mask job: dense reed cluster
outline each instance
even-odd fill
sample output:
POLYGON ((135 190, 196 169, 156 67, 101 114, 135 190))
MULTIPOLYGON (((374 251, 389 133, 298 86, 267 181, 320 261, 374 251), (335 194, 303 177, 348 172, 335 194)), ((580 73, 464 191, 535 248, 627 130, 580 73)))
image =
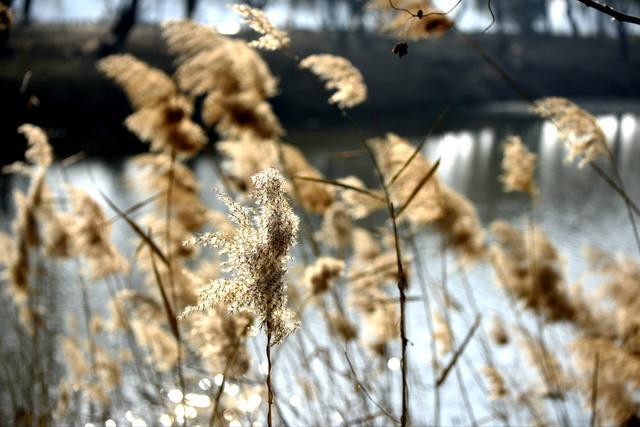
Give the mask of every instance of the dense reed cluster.
MULTIPOLYGON (((438 172, 441 159, 426 157, 424 148, 393 132, 360 141, 376 177, 327 176, 307 160, 302 150, 283 141, 284 131, 268 100, 278 92, 278 82, 257 50, 290 49, 291 39, 260 11, 244 4, 231 7, 261 37, 252 41, 230 38, 194 21, 165 22, 161 30, 177 66, 171 75, 125 53, 100 59, 97 69, 128 95, 133 112, 123 122, 150 150, 128 160, 125 185, 131 207, 96 188, 79 188, 69 176, 71 160, 58 161, 44 129, 28 123, 18 129, 28 142, 24 160, 5 167, 4 172, 23 176, 28 189, 14 192, 15 215, 8 232, 0 234, 0 260, 6 305, 2 323, 6 336, 0 415, 15 425, 397 425, 585 425, 636 425, 639 419, 640 353, 640 264, 636 256, 611 254, 594 247, 587 252, 577 284, 567 274, 562 251, 535 218, 545 196, 535 183, 537 155, 515 134, 503 141, 501 182, 506 193, 519 192, 528 215, 521 224, 500 220, 485 225, 472 201, 443 180, 438 172), (216 173, 216 182, 199 182, 189 158, 203 157, 216 173), (491 311, 479 303, 481 289, 500 305, 491 311), (204 202, 213 186, 221 204, 204 202), (215 154, 201 153, 210 140, 215 154)), ((608 150, 605 134, 594 116, 564 98, 546 98, 536 102, 532 109, 557 127, 569 161, 580 159, 579 166, 604 161, 608 150)), ((361 72, 346 58, 321 53, 308 56, 295 65, 314 74, 329 92, 328 100, 344 114, 366 101, 368 90, 361 72)), ((388 2, 375 1, 369 6, 391 19, 388 28, 410 38, 442 33, 454 25, 446 15, 434 12, 429 2, 402 1, 390 10, 388 2), (416 20, 406 25, 407 10, 416 20)), ((617 186, 631 210, 632 203, 620 182, 617 186)))

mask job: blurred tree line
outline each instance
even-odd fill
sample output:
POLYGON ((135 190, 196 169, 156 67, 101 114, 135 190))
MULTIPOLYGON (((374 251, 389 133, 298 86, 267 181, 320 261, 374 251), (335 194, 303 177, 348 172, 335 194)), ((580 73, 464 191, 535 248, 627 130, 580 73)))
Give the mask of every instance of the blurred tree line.
MULTIPOLYGON (((616 27, 625 27, 611 22, 611 18, 593 9, 586 8, 576 0, 462 0, 453 13, 458 17, 471 12, 489 17, 493 11, 495 18, 495 31, 521 34, 552 33, 551 2, 563 2, 565 14, 572 35, 581 35, 585 33, 580 24, 586 20, 595 27, 595 33, 601 35, 624 31, 616 27)), ((351 30, 362 31, 376 28, 375 20, 369 18, 371 14, 366 5, 367 0, 243 0, 242 2, 258 8, 263 8, 275 5, 284 6, 290 17, 289 22, 293 22, 296 14, 312 14, 320 20, 320 26, 325 30, 351 30)), ((118 23, 114 31, 124 33, 139 20, 141 8, 156 6, 161 3, 181 4, 184 18, 194 18, 199 6, 218 3, 212 0, 103 0, 95 2, 97 8, 101 2, 104 9, 115 16, 104 16, 118 23)), ((60 0, 0 0, 1 3, 14 8, 15 13, 19 16, 19 25, 30 25, 33 10, 38 4, 56 2, 60 0)), ((640 16, 640 0, 607 0, 603 2, 624 13, 640 16)), ((427 6, 429 0, 425 0, 425 10, 427 6)))
MULTIPOLYGON (((623 57, 628 56, 628 26, 619 22, 613 22, 610 16, 586 7, 576 0, 460 0, 452 14, 456 19, 470 13, 475 17, 485 19, 491 16, 493 31, 499 35, 520 34, 527 36, 538 34, 554 34, 553 21, 559 17, 552 15, 552 3, 564 11, 565 18, 569 25, 569 34, 575 36, 594 34, 598 36, 614 36, 619 39, 620 50, 623 57)), ((381 22, 367 6, 367 0, 238 0, 261 9, 277 5, 286 9, 288 26, 295 26, 296 18, 311 14, 321 30, 328 31, 349 31, 363 33, 367 31, 377 31, 381 26, 381 22)), ((95 2, 95 7, 103 7, 105 11, 104 19, 111 23, 109 33, 101 43, 99 54, 106 55, 121 49, 134 26, 140 21, 144 8, 149 8, 170 2, 180 7, 184 18, 195 18, 200 7, 220 4, 212 0, 104 0, 95 2)), ((60 2, 60 0, 0 0, 5 5, 13 8, 14 12, 18 17, 16 25, 27 26, 31 23, 34 9, 42 4, 60 2)), ((640 0, 606 0, 605 3, 621 12, 633 15, 640 15, 640 0)), ((429 0, 425 0, 425 10, 429 8, 429 0)))

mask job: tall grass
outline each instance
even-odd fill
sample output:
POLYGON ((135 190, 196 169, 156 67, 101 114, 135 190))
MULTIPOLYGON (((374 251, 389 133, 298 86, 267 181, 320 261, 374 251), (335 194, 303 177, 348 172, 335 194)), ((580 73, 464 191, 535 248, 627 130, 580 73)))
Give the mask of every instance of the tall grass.
MULTIPOLYGON (((501 180, 506 192, 520 192, 530 214, 523 225, 500 221, 483 225, 472 202, 439 179, 440 159, 426 159, 421 148, 394 133, 367 140, 348 112, 366 100, 368 90, 360 72, 345 58, 320 53, 299 60, 287 34, 274 27, 262 12, 246 6, 233 7, 262 37, 249 43, 226 37, 190 20, 166 23, 162 29, 170 51, 176 55, 176 71, 170 76, 128 54, 106 57, 96 66, 128 94, 133 111, 124 124, 149 146, 149 152, 130 159, 130 206, 120 205, 98 187, 98 200, 73 185, 65 171, 71 161, 56 162, 45 131, 29 123, 19 127, 30 145, 24 159, 4 171, 28 176, 29 191, 15 193, 16 214, 9 233, 0 234, 6 305, 2 305, 5 335, 0 380, 4 391, 0 407, 3 419, 18 425, 451 425, 632 425, 638 422, 640 264, 635 256, 621 256, 594 249, 584 258, 585 273, 598 280, 597 294, 569 285, 554 239, 535 223, 541 195, 535 181, 536 158, 517 135, 505 140, 501 180), (267 100, 277 93, 277 82, 256 49, 279 50, 320 79, 359 140, 378 181, 368 188, 358 176, 326 177, 296 148, 281 141, 285 132, 267 100), (208 206, 201 196, 213 184, 198 182, 187 159, 198 155, 214 134, 220 206, 208 206), (470 278, 473 271, 484 271, 496 285, 488 297, 470 278), (132 246, 114 244, 113 225, 125 230, 132 246), (493 313, 477 300, 491 297, 500 309, 493 313), (65 185, 55 185, 58 169, 65 185), (59 296, 77 292, 63 304, 59 296)), ((614 163, 604 133, 593 116, 567 99, 549 98, 533 102, 537 112, 555 124, 572 160, 591 165, 626 203, 635 234, 636 205, 627 194, 617 171, 607 172, 602 160, 614 163)), ((444 31, 454 25, 440 14, 409 28, 398 24, 406 12, 419 21, 426 15, 413 4, 402 4, 393 21, 404 39, 444 31)))

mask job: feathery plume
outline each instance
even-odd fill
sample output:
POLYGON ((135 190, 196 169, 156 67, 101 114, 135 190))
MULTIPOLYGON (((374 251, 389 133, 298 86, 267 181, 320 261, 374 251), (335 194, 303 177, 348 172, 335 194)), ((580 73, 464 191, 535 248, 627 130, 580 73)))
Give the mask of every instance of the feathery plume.
POLYGON ((382 248, 379 242, 370 232, 365 229, 360 227, 353 228, 353 246, 354 258, 359 261, 364 262, 371 260, 382 254, 382 248))
POLYGON ((498 178, 503 185, 504 191, 508 192, 519 191, 527 193, 533 197, 537 192, 534 177, 537 155, 528 151, 527 147, 522 142, 520 136, 509 136, 503 144, 503 155, 502 166, 503 174, 498 178))
POLYGON ((346 250, 352 243, 352 229, 353 225, 350 217, 348 208, 342 203, 338 202, 334 202, 324 213, 321 228, 316 234, 318 239, 331 248, 335 248, 339 250, 346 250))
POLYGON ((564 370, 555 353, 551 352, 543 342, 537 338, 533 337, 527 330, 523 331, 523 341, 522 345, 525 352, 525 356, 538 372, 541 382, 540 386, 542 387, 541 394, 544 397, 556 398, 561 397, 572 388, 573 384, 564 370))
MULTIPOLYGON (((297 192, 296 196, 304 209, 309 212, 322 214, 333 204, 335 192, 333 187, 312 181, 296 180, 297 192)), ((292 177, 297 176, 301 176, 320 179, 324 177, 321 172, 309 163, 302 152, 295 147, 289 144, 280 144, 281 163, 287 174, 292 177)))
POLYGON ((142 61, 129 54, 121 54, 117 55, 111 55, 97 62, 97 68, 104 74, 124 90, 135 110, 153 107, 178 94, 176 86, 170 77, 160 70, 149 66, 142 61))
POLYGON ((452 332, 448 324, 446 319, 438 312, 433 312, 432 316, 434 325, 434 339, 437 345, 438 354, 441 356, 446 354, 452 351, 453 339, 452 332))
POLYGON ((276 50, 290 45, 290 39, 286 32, 280 30, 275 27, 266 16, 262 10, 251 7, 245 4, 235 4, 230 6, 231 10, 238 14, 243 18, 243 22, 248 24, 255 31, 263 35, 258 40, 249 42, 249 46, 260 49, 271 50, 276 50))
POLYGON ((364 183, 355 176, 351 175, 346 177, 338 179, 338 182, 356 188, 360 188, 378 196, 380 199, 375 199, 370 196, 354 190, 338 187, 337 191, 340 199, 346 205, 348 213, 352 218, 357 219, 365 218, 374 212, 381 209, 385 208, 384 197, 384 193, 380 190, 375 190, 367 189, 364 183))
POLYGON ((330 96, 329 102, 336 105, 342 109, 352 108, 360 104, 366 100, 367 96, 367 88, 365 84, 361 73, 350 61, 343 57, 327 54, 316 54, 305 57, 300 63, 300 67, 304 69, 308 69, 322 80, 326 82, 325 87, 329 90, 335 89, 337 91, 330 96))
POLYGON ((73 254, 84 257, 88 262, 87 266, 92 280, 97 280, 114 273, 127 271, 129 267, 127 260, 110 241, 111 226, 101 206, 83 190, 69 185, 67 189, 75 215, 73 223, 69 225, 70 233, 73 237, 73 254))
POLYGON ((4 4, 0 4, 0 32, 4 32, 13 26, 13 14, 10 7, 4 4))
POLYGON ((184 311, 182 317, 196 310, 206 310, 218 302, 226 306, 230 312, 246 310, 255 315, 257 321, 271 334, 273 345, 277 344, 297 329, 298 325, 294 313, 287 308, 286 286, 284 280, 290 249, 295 244, 298 227, 298 221, 285 196, 285 181, 276 169, 268 169, 252 177, 255 190, 252 195, 259 208, 258 212, 241 206, 226 196, 219 196, 228 208, 230 217, 237 227, 234 234, 210 233, 195 238, 194 242, 199 245, 218 247, 227 259, 222 265, 231 278, 214 280, 200 292, 199 304, 184 311))
MULTIPOLYGON (((376 154, 376 158, 387 182, 397 175, 396 179, 388 188, 392 202, 398 209, 406 202, 422 179, 426 176, 433 166, 421 153, 417 154, 405 168, 406 163, 415 152, 415 147, 406 140, 393 133, 387 133, 385 138, 375 138, 369 141, 376 154)), ((412 202, 398 220, 407 221, 416 226, 422 226, 442 217, 443 209, 439 198, 441 185, 436 176, 432 176, 419 190, 412 202)))
MULTIPOLYGON (((179 160, 172 163, 170 154, 162 153, 158 154, 143 154, 136 156, 130 162, 135 168, 135 174, 131 175, 130 181, 137 190, 150 194, 162 193, 152 204, 159 212, 165 210, 168 202, 167 186, 170 176, 173 176, 171 196, 172 215, 178 224, 190 232, 195 232, 206 224, 209 218, 209 211, 199 197, 200 186, 197 182, 192 170, 179 160)), ((153 231, 158 232, 157 227, 153 226, 153 231)), ((181 233, 172 233, 179 237, 181 233)))
POLYGON ((366 343, 373 352, 378 355, 384 355, 387 347, 390 341, 400 338, 400 330, 399 326, 400 320, 399 311, 397 305, 384 300, 390 298, 385 292, 377 291, 380 295, 376 298, 372 300, 373 303, 372 310, 363 312, 363 323, 365 326, 365 336, 368 338, 366 343))
MULTIPOLYGON (((262 170, 281 164, 287 175, 292 177, 299 176, 314 178, 323 178, 322 174, 308 162, 301 151, 292 145, 273 141, 242 140, 238 141, 223 141, 218 144, 218 148, 226 157, 223 163, 223 167, 232 181, 240 191, 245 192, 252 191, 251 177, 262 170)), ((323 213, 332 203, 334 199, 334 192, 332 187, 312 181, 298 180, 296 184, 298 193, 293 194, 293 185, 287 181, 286 189, 291 195, 296 197, 306 211, 316 213, 323 213)))
POLYGON ((251 363, 248 351, 243 341, 251 332, 251 325, 254 318, 247 312, 239 312, 232 315, 227 314, 225 307, 215 305, 209 313, 193 313, 189 319, 191 325, 187 339, 193 349, 197 352, 211 372, 225 372, 231 378, 243 376, 250 368, 251 363))
POLYGON ((47 167, 53 162, 53 156, 51 147, 49 144, 47 135, 40 127, 30 124, 23 124, 18 128, 18 132, 24 135, 27 140, 29 147, 25 153, 25 157, 31 164, 47 167))
POLYGON ((489 334, 494 343, 500 345, 504 345, 509 344, 510 338, 504 326, 502 319, 496 314, 493 317, 491 327, 489 331, 489 334))
POLYGON ((352 322, 339 312, 329 313, 329 323, 332 330, 334 332, 344 341, 347 342, 352 341, 356 339, 358 335, 358 331, 356 326, 352 322))
POLYGON ((372 0, 369 6, 382 12, 392 12, 395 17, 383 26, 383 32, 392 33, 403 39, 416 40, 432 37, 439 37, 445 33, 453 27, 453 21, 443 12, 432 5, 431 1, 417 0, 393 0, 394 6, 410 11, 415 17, 407 23, 408 15, 405 11, 398 11, 391 8, 388 1, 380 0, 372 0))
POLYGON ((225 140, 217 143, 217 149, 224 157, 222 163, 222 167, 227 177, 236 189, 243 193, 247 193, 252 190, 251 177, 263 170, 271 167, 275 167, 278 163, 278 152, 276 142, 270 141, 258 141, 253 139, 239 140, 225 140))
POLYGON ((202 148, 207 142, 206 136, 201 128, 190 119, 193 109, 191 100, 180 94, 171 78, 160 70, 151 67, 129 54, 109 55, 97 63, 98 69, 118 84, 126 93, 136 111, 125 119, 125 126, 143 141, 150 142, 152 151, 175 151, 180 154, 188 156, 192 155, 202 148))
MULTIPOLYGON (((598 316, 597 320, 588 323, 601 326, 585 331, 585 335, 595 335, 608 338, 619 343, 621 348, 631 354, 640 355, 640 297, 637 290, 640 285, 640 264, 630 256, 608 254, 601 250, 591 248, 587 254, 587 258, 592 272, 604 277, 604 281, 600 287, 600 295, 613 303, 616 310, 608 311, 606 316, 598 316), (610 318, 610 322, 604 321, 610 318)), ((583 326, 584 321, 579 324, 584 329, 588 329, 583 326)))
POLYGON ((275 95, 277 90, 277 82, 258 53, 242 40, 233 40, 217 33, 211 28, 189 21, 173 21, 162 24, 163 36, 166 40, 171 52, 178 55, 178 66, 175 75, 180 88, 193 96, 206 95, 203 104, 202 115, 203 121, 209 125, 217 124, 217 131, 226 138, 257 137, 261 139, 272 139, 284 134, 281 126, 266 99, 275 95))
POLYGON ((537 227, 525 233, 521 232, 504 221, 496 221, 490 226, 495 242, 491 248, 492 262, 496 270, 498 279, 507 292, 524 303, 525 307, 534 311, 550 321, 573 321, 576 317, 576 310, 565 288, 562 272, 560 258, 555 248, 544 233, 537 227))
POLYGON ((506 397, 509 393, 505 383, 504 379, 500 373, 495 366, 490 365, 483 367, 481 371, 484 375, 487 381, 491 400, 497 400, 506 397))
POLYGON ((131 327, 139 343, 148 350, 148 359, 159 372, 166 372, 175 366, 178 356, 178 345, 175 337, 158 323, 144 321, 140 319, 130 319, 131 327))
POLYGON ((445 236, 445 244, 454 250, 459 259, 463 263, 472 263, 477 261, 483 257, 486 251, 485 240, 485 233, 475 207, 472 202, 456 191, 446 186, 441 185, 440 194, 440 200, 442 212, 442 216, 435 222, 435 226, 445 236))
POLYGON ((345 266, 345 262, 331 257, 319 257, 314 263, 306 268, 304 274, 304 282, 313 295, 320 295, 327 291, 330 287, 332 282, 340 276, 345 266))
POLYGON ((559 137, 564 143, 568 151, 565 161, 569 163, 573 162, 576 158, 580 159, 578 167, 582 167, 608 152, 606 137, 596 118, 590 113, 582 109, 568 99, 559 97, 550 97, 541 99, 535 102, 534 111, 543 118, 550 119, 559 131, 559 137))
POLYGON ((583 379, 579 385, 590 406, 595 397, 596 401, 598 418, 597 423, 603 425, 630 425, 637 417, 639 406, 634 392, 640 385, 640 361, 637 355, 630 354, 623 350, 607 339, 586 337, 578 339, 570 347, 576 359, 576 363, 583 379), (596 356, 598 361, 597 372, 597 396, 593 396, 593 383, 594 371, 596 356))
POLYGON ((16 215, 12 223, 13 237, 15 241, 12 245, 12 253, 7 264, 7 270, 5 274, 11 286, 10 291, 16 302, 21 303, 29 292, 29 276, 30 270, 29 247, 35 247, 42 243, 39 227, 40 223, 51 217, 53 213, 52 208, 44 200, 50 195, 46 182, 46 173, 53 160, 53 155, 46 133, 40 128, 31 124, 23 124, 17 130, 27 138, 28 147, 25 153, 25 158, 28 163, 15 163, 5 168, 4 172, 25 172, 31 179, 27 195, 18 190, 14 194, 16 206, 16 215))

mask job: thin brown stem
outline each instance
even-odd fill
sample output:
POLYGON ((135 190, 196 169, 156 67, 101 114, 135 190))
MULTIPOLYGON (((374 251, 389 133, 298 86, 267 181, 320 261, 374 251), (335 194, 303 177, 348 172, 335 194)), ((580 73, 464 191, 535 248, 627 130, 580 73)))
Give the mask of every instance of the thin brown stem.
POLYGON ((407 351, 407 346, 408 340, 406 334, 406 296, 405 292, 407 287, 407 283, 403 265, 397 227, 395 210, 392 202, 389 202, 389 211, 391 215, 392 223, 393 227, 397 266, 399 277, 397 287, 398 287, 400 302, 400 327, 402 350, 401 366, 402 376, 402 406, 401 425, 405 427, 408 423, 409 402, 407 378, 408 374, 407 351))
POLYGON ((597 351, 594 358, 594 364, 592 380, 591 403, 591 407, 592 411, 590 421, 590 427, 596 427, 597 421, 597 401, 598 387, 599 365, 599 361, 600 355, 597 351))
POLYGON ((394 174, 389 181, 385 184, 388 189, 398 178, 422 150, 428 139, 431 135, 433 131, 439 127, 446 116, 452 103, 448 103, 436 119, 436 121, 432 124, 427 133, 416 147, 413 153, 407 158, 405 162, 394 174))
POLYGON ((268 395, 268 415, 267 419, 268 423, 268 427, 273 427, 272 416, 272 408, 274 399, 272 385, 272 371, 271 348, 271 331, 269 325, 267 325, 267 337, 266 352, 268 367, 266 383, 267 383, 268 395))
POLYGON ((293 180, 301 180, 314 182, 321 183, 338 187, 358 192, 366 195, 379 201, 385 201, 384 198, 366 189, 353 186, 343 183, 339 181, 317 178, 300 176, 293 176, 293 180))
POLYGON ((478 328, 481 320, 481 316, 476 316, 475 320, 472 326, 467 333, 465 337, 460 345, 456 350, 451 359, 445 368, 441 373, 436 383, 437 387, 441 387, 447 379, 448 375, 453 367, 457 364, 458 360, 478 328))
POLYGON ((432 177, 434 175, 440 164, 441 159, 438 159, 421 180, 417 184, 410 195, 404 203, 398 210, 396 214, 396 218, 400 216, 407 208, 413 200, 420 190, 432 177))
POLYGON ((364 384, 363 384, 357 379, 357 375, 349 357, 345 351, 345 357, 352 373, 357 382, 358 388, 360 390, 362 390, 365 395, 376 407, 382 411, 384 415, 396 424, 401 424, 401 422, 396 419, 379 403, 372 397, 367 388, 364 384))

